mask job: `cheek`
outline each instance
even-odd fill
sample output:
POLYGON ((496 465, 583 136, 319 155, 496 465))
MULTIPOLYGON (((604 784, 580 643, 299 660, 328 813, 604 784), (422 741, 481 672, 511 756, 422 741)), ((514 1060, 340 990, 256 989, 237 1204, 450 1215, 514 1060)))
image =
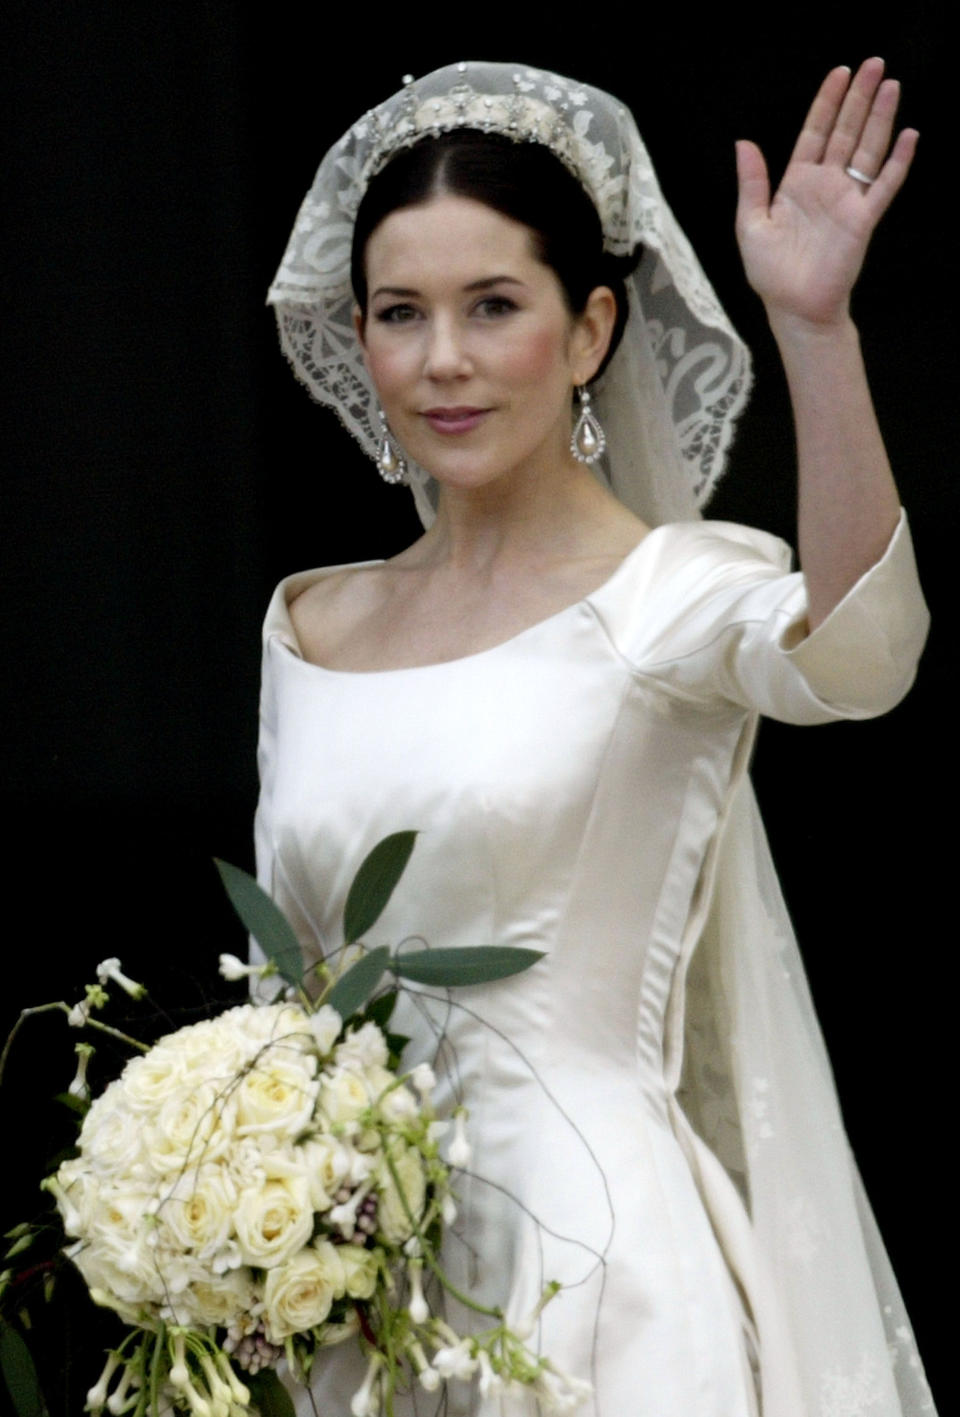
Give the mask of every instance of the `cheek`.
POLYGON ((369 375, 382 399, 389 398, 394 391, 398 391, 408 384, 414 373, 415 358, 411 347, 380 343, 375 339, 364 346, 364 361, 369 375))
POLYGON ((543 385, 545 381, 566 374, 568 341, 566 328, 548 329, 529 332, 508 351, 503 363, 504 376, 509 380, 518 384, 536 384, 543 385))

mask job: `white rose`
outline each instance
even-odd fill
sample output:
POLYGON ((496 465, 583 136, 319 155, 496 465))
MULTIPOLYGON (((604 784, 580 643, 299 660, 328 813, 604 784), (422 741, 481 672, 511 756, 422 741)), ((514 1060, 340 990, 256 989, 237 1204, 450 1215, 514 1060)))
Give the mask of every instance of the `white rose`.
POLYGON ((146 1136, 146 1154, 151 1166, 161 1173, 185 1168, 216 1160, 224 1154, 231 1143, 236 1109, 236 1100, 209 1081, 188 1085, 164 1102, 146 1136))
POLYGON ((300 1005, 284 1002, 267 1006, 244 1005, 220 1017, 233 1020, 231 1027, 236 1027, 250 1043, 254 1051, 267 1044, 280 1045, 291 1051, 306 1051, 314 1047, 311 1018, 300 1005))
POLYGON ((351 1149, 328 1134, 310 1138, 301 1145, 300 1149, 309 1184, 311 1203, 315 1211, 324 1212, 332 1205, 335 1194, 351 1171, 351 1149))
POLYGON ((101 1176, 127 1172, 138 1162, 144 1160, 143 1118, 132 1112, 127 1104, 120 1080, 111 1084, 91 1106, 84 1119, 79 1138, 79 1145, 84 1158, 93 1171, 101 1176))
POLYGON ((392 1121, 401 1121, 416 1117, 419 1113, 419 1104, 411 1091, 403 1084, 397 1082, 397 1076, 384 1067, 373 1065, 367 1068, 365 1075, 371 1095, 383 1116, 392 1121))
POLYGON ((343 1245, 338 1248, 344 1271, 346 1295, 354 1299, 370 1299, 374 1294, 379 1271, 380 1252, 357 1247, 352 1245, 343 1245))
POLYGON ((264 1315, 267 1337, 271 1342, 279 1343, 292 1334, 308 1330, 324 1322, 335 1298, 342 1297, 344 1290, 344 1271, 339 1249, 328 1241, 321 1241, 268 1272, 264 1285, 264 1315))
POLYGON ((237 1322, 251 1311, 257 1302, 258 1296, 248 1269, 244 1267, 232 1271, 216 1280, 197 1280, 178 1299, 177 1308, 183 1315, 180 1321, 199 1326, 213 1325, 226 1328, 237 1322))
POLYGON ((103 1186, 91 1207, 83 1241, 71 1255, 90 1288, 100 1288, 114 1295, 126 1304, 155 1302, 163 1293, 163 1280, 158 1270, 155 1249, 151 1242, 154 1226, 149 1210, 151 1195, 128 1187, 103 1186))
POLYGON ((315 1080, 316 1060, 314 1056, 285 1052, 280 1048, 266 1047, 242 1078, 235 1092, 237 1132, 242 1135, 254 1132, 268 1132, 280 1139, 293 1138, 303 1131, 312 1116, 319 1086, 315 1080))
POLYGON ((207 1022, 197 1042, 197 1056, 190 1069, 194 1077, 200 1073, 227 1090, 243 1071, 255 1053, 256 1049, 236 1020, 225 1015, 207 1022))
POLYGON ((385 1157, 380 1160, 377 1179, 379 1194, 377 1218, 378 1230, 388 1244, 397 1245, 409 1238, 413 1230, 409 1215, 418 1221, 423 1212, 426 1196, 426 1184, 421 1158, 415 1149, 395 1144, 391 1150, 391 1160, 402 1191, 402 1198, 385 1157))
POLYGON ((382 1066, 386 1064, 388 1053, 386 1042, 380 1029, 373 1022, 367 1022, 357 1029, 349 1033, 343 1042, 338 1045, 334 1052, 334 1057, 337 1065, 352 1067, 362 1071, 374 1065, 382 1066))
POLYGON ((122 1075, 122 1090, 128 1106, 138 1112, 152 1112, 184 1083, 185 1075, 185 1057, 177 1048, 160 1044, 153 1048, 146 1055, 133 1059, 125 1068, 122 1075))
POLYGON ((307 1243, 312 1233, 314 1220, 306 1174, 270 1178, 262 1186, 241 1192, 234 1217, 234 1226, 243 1262, 257 1268, 272 1268, 288 1260, 307 1243))
POLYGON ((205 1166, 178 1176, 169 1194, 165 1196, 159 1211, 160 1226, 182 1249, 195 1251, 199 1257, 208 1257, 223 1248, 230 1234, 233 1213, 237 1200, 237 1190, 230 1178, 219 1165, 205 1166))
POLYGON ((309 1016, 309 1025, 317 1050, 322 1057, 326 1057, 331 1051, 342 1028, 342 1017, 329 1005, 324 1005, 309 1016))
POLYGON ((320 1089, 320 1106, 332 1127, 344 1127, 352 1123, 370 1106, 370 1098, 365 1083, 359 1075, 347 1069, 337 1069, 322 1077, 320 1089))
POLYGON ((95 1204, 99 1193, 99 1182, 91 1171, 86 1157, 79 1157, 63 1163, 54 1177, 43 1184, 54 1196, 62 1217, 67 1235, 81 1235, 86 1233, 92 1208, 95 1204))

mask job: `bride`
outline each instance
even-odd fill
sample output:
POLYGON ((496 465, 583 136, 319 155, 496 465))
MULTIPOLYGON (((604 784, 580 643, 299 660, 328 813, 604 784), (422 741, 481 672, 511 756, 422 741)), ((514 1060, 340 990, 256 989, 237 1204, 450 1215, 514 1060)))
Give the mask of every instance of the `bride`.
MULTIPOLYGON (((411 485, 426 532, 393 560, 301 573, 279 586, 266 619, 257 836, 259 873, 315 956, 335 950, 345 889, 370 845, 390 831, 418 828, 412 863, 369 945, 422 934, 430 944, 516 943, 544 951, 534 971, 449 1001, 413 994, 405 1005, 412 1053, 444 1064, 439 1099, 469 1108, 475 1154, 446 1258, 463 1285, 520 1320, 549 1278, 565 1286, 540 1319, 538 1346, 592 1386, 591 1413, 635 1417, 832 1417, 933 1411, 898 1292, 848 1151, 814 1014, 744 773, 759 713, 801 723, 882 713, 908 690, 927 627, 907 530, 870 401, 848 301, 874 227, 909 172, 917 134, 892 135, 899 88, 874 59, 824 79, 775 195, 759 148, 739 143, 737 233, 748 279, 764 303, 789 381, 798 441, 800 574, 772 536, 700 518, 750 386, 749 359, 663 199, 631 116, 606 93, 524 66, 461 63, 426 76, 361 118, 322 163, 271 291, 286 353, 317 399, 334 407, 391 480, 411 485)), ((298 1410, 347 1411, 358 1371, 346 1351, 330 1355, 298 1410)), ((443 1411, 525 1414, 531 1399, 480 1398, 453 1383, 443 1411)), ((413 1392, 402 1411, 437 1411, 437 1399, 413 1392)))

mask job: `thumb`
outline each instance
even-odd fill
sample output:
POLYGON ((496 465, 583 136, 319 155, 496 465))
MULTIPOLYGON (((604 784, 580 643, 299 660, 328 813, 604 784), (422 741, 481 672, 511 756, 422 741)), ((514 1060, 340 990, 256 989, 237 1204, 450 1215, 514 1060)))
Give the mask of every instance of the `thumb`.
POLYGON ((769 181, 766 163, 760 148, 750 140, 741 140, 736 143, 736 156, 738 187, 738 201, 736 219, 737 227, 741 228, 758 214, 766 215, 769 207, 770 194, 769 181))

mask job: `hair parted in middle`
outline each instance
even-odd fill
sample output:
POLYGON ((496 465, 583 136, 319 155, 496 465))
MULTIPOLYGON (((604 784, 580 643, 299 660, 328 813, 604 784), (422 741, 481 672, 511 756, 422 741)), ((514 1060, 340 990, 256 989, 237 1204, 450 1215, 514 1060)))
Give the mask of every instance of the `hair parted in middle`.
POLYGON ((365 267, 366 244, 378 226, 394 211, 421 205, 440 195, 465 196, 529 228, 535 257, 554 271, 571 315, 582 315, 592 290, 606 285, 615 297, 617 314, 610 344, 595 378, 599 376, 617 350, 629 312, 625 281, 638 264, 642 248, 623 258, 604 251, 601 221, 591 198, 576 178, 547 147, 531 142, 516 142, 505 135, 464 128, 424 139, 401 151, 371 180, 356 215, 351 256, 351 281, 361 316, 365 315, 368 297, 365 267))

